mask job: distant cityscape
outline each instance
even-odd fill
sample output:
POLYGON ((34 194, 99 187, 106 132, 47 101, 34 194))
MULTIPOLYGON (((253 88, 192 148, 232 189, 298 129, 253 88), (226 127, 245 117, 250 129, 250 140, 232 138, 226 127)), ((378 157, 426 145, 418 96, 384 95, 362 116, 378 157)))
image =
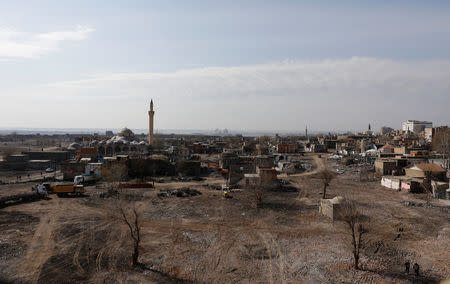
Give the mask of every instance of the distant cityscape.
POLYGON ((0 1, 0 284, 168 283, 201 284, 367 284, 450 284, 450 1, 318 1, 272 0, 228 1, 168 0, 24 1, 0 1))

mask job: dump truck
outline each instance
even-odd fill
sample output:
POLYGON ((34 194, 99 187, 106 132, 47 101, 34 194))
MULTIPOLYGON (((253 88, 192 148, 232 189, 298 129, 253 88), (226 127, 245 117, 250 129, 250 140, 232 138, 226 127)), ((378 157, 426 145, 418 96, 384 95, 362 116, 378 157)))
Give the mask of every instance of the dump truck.
POLYGON ((53 193, 58 194, 56 195, 60 197, 62 196, 73 195, 80 196, 84 194, 85 190, 83 185, 75 185, 71 183, 55 183, 49 185, 50 192, 53 193))

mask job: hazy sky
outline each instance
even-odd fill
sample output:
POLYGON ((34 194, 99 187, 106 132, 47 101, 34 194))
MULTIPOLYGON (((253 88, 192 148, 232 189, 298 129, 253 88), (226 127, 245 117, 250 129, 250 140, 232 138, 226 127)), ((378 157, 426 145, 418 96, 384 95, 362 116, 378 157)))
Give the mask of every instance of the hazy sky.
POLYGON ((450 124, 450 1, 263 1, 198 1, 110 1, 56 1, 0 1, 0 127, 91 128, 146 128, 148 124, 148 106, 152 97, 156 105, 156 129, 206 129, 225 128, 239 130, 303 130, 307 124, 310 130, 364 130, 369 122, 377 128, 385 124, 399 129, 402 119, 431 120, 437 125, 450 124))

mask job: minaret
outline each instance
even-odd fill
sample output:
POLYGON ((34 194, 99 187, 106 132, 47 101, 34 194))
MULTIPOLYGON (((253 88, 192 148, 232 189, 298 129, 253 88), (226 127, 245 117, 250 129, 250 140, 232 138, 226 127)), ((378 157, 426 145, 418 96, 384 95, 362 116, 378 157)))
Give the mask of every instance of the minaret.
POLYGON ((154 113, 155 113, 153 109, 153 102, 151 99, 150 106, 150 111, 148 112, 149 118, 149 144, 152 145, 153 145, 154 137, 154 113))
POLYGON ((308 130, 306 125, 305 131, 305 135, 307 140, 308 140, 308 130))

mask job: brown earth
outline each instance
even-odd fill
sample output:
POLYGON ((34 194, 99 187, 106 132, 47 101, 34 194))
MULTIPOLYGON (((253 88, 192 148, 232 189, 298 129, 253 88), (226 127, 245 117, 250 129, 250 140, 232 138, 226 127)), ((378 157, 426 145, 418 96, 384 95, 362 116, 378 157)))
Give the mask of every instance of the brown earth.
MULTIPOLYGON (((131 268, 132 243, 126 226, 111 217, 112 198, 102 198, 103 186, 88 187, 88 195, 80 198, 59 198, 53 195, 52 199, 14 205, 0 209, 0 282, 25 283, 120 283, 124 282, 141 283, 348 283, 433 283, 450 277, 450 204, 445 201, 429 199, 427 195, 415 195, 381 188, 378 181, 358 182, 356 173, 348 171, 332 182, 327 192, 327 197, 341 195, 356 201, 360 209, 370 218, 367 248, 362 253, 361 270, 354 270, 345 227, 338 221, 333 222, 317 213, 322 191, 319 181, 311 174, 282 177, 301 189, 299 192, 266 192, 263 197, 263 206, 256 209, 252 190, 234 191, 230 199, 223 198, 222 192, 203 185, 219 185, 224 181, 219 178, 210 178, 202 182, 180 182, 156 183, 157 190, 129 189, 126 194, 143 209, 142 241, 140 262, 144 265, 138 268, 131 268), (192 187, 202 192, 200 196, 181 198, 177 197, 157 198, 158 189, 192 187), (403 265, 406 260, 420 264, 422 276, 405 275, 403 265)), ((0 195, 30 190, 31 184, 0 185, 0 195)))

